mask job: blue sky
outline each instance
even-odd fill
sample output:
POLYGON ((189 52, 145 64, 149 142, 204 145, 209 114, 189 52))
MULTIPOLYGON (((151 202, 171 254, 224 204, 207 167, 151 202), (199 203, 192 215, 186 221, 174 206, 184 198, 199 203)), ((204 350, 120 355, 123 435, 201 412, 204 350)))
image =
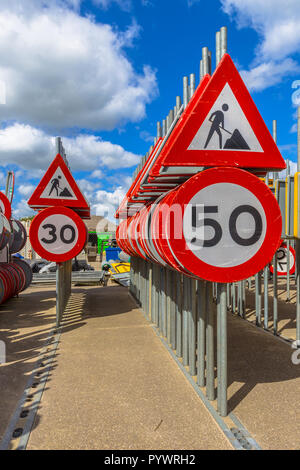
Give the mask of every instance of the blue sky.
POLYGON ((213 70, 215 66, 215 32, 222 26, 228 26, 228 50, 241 73, 267 125, 271 130, 273 118, 278 121, 278 144, 284 157, 296 161, 296 97, 292 84, 300 78, 300 0, 287 0, 282 8, 282 0, 132 0, 2 0, 0 8, 0 89, 0 119, 0 188, 4 186, 7 169, 16 172, 16 186, 13 210, 16 217, 31 214, 26 202, 55 155, 54 137, 60 135, 63 139, 72 171, 91 204, 92 212, 101 215, 108 209, 111 215, 129 186, 131 175, 140 158, 147 152, 156 134, 156 122, 165 118, 170 109, 174 107, 176 95, 182 95, 182 77, 194 72, 198 83, 202 47, 208 46, 213 55, 213 70))

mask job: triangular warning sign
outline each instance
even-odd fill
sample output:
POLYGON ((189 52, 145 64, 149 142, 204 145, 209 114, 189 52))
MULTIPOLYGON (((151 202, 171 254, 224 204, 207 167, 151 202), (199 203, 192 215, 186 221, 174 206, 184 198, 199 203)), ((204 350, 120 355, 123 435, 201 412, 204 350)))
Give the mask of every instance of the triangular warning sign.
POLYGON ((192 166, 231 166, 248 169, 259 168, 270 170, 281 170, 285 168, 285 163, 274 141, 252 99, 230 56, 225 54, 201 95, 194 99, 192 108, 187 108, 170 137, 167 144, 162 150, 149 176, 160 176, 163 167, 192 166))
POLYGON ((39 184, 30 198, 28 202, 29 207, 38 208, 53 206, 63 206, 76 209, 85 209, 90 208, 88 204, 77 185, 71 173, 61 155, 57 154, 55 158, 49 167, 39 184))

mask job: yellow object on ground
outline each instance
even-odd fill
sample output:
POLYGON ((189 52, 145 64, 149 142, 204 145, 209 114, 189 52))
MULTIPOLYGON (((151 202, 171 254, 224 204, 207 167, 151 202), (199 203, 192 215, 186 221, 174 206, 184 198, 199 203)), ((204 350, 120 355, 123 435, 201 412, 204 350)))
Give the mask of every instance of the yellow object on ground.
POLYGON ((111 263, 111 267, 110 271, 112 274, 117 273, 122 273, 129 272, 130 270, 130 263, 120 262, 122 263, 111 263))

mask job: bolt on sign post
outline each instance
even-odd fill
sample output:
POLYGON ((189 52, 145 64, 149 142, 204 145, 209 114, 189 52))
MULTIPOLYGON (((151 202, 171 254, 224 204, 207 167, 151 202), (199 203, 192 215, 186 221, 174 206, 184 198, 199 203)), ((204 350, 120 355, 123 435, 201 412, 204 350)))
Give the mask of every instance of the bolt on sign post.
POLYGON ((43 210, 36 215, 30 226, 29 235, 32 247, 41 257, 58 263, 57 270, 57 324, 59 324, 63 312, 70 292, 71 278, 71 264, 62 264, 71 260, 81 252, 86 244, 87 240, 87 230, 85 225, 81 218, 71 209, 64 207, 55 206, 43 210))
POLYGON ((39 255, 48 260, 57 262, 56 288, 57 292, 57 326, 59 326, 62 315, 71 291, 72 258, 78 255, 85 246, 87 239, 87 229, 82 219, 90 219, 90 207, 77 185, 66 162, 66 157, 57 154, 27 203, 31 208, 40 211, 31 223, 29 235, 32 246, 39 255))

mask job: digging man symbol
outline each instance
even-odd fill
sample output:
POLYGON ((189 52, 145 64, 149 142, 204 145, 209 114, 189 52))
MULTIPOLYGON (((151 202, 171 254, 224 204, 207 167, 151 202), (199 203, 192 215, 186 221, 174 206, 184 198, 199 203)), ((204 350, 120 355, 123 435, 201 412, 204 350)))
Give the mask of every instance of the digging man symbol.
MULTIPOLYGON (((205 144, 204 148, 206 148, 215 132, 218 134, 219 138, 219 148, 222 149, 222 134, 220 128, 224 129, 224 113, 220 110, 213 112, 210 117, 209 120, 212 124, 205 144)), ((222 104, 222 109, 223 111, 227 111, 230 107, 226 104, 222 104)))
POLYGON ((61 177, 62 176, 58 176, 58 177, 51 180, 51 182, 52 186, 50 191, 49 193, 49 197, 55 188, 56 194, 58 197, 59 193, 58 189, 63 189, 61 188, 60 188, 59 184, 61 177))

